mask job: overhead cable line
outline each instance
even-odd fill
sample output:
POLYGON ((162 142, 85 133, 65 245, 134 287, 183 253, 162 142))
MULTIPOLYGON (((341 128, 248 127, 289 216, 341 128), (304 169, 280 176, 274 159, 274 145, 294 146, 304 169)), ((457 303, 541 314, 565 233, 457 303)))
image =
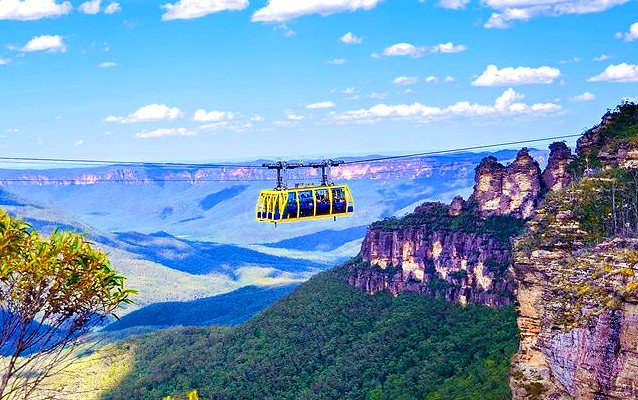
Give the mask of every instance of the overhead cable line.
MULTIPOLYGON (((144 167, 180 167, 185 168, 190 167, 215 169, 213 168, 242 168, 261 169, 265 167, 261 164, 243 164, 221 163, 191 163, 169 162, 151 162, 108 160, 82 159, 46 158, 18 157, 0 157, 0 163, 31 163, 60 164, 74 164, 103 165, 107 166, 120 165, 144 167)), ((356 160, 346 161, 341 165, 347 165, 391 160, 412 158, 461 152, 475 150, 479 150, 497 147, 534 143, 546 141, 572 138, 581 136, 581 134, 566 135, 497 143, 449 149, 415 153, 392 156, 386 156, 356 160)))
POLYGON ((388 156, 362 160, 345 161, 344 164, 354 164, 368 162, 373 162, 390 160, 408 158, 412 158, 426 156, 446 154, 467 151, 484 149, 503 146, 525 144, 553 140, 572 138, 581 136, 583 134, 573 134, 569 135, 558 136, 534 139, 499 143, 493 144, 472 146, 461 148, 424 152, 393 156, 388 156))

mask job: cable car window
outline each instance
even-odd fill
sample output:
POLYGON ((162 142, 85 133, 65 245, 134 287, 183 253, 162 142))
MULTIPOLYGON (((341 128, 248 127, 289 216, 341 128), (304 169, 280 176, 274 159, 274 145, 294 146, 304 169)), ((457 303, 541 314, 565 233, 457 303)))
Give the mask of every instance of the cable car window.
POLYGON ((333 213, 344 213, 346 210, 346 203, 345 194, 343 188, 334 188, 332 189, 333 199, 333 213))
POLYGON ((314 216, 314 204, 312 192, 311 190, 303 190, 298 192, 300 205, 299 206, 299 217, 305 217, 314 216))
POLYGON ((298 218, 297 193, 295 192, 289 192, 283 218, 285 219, 292 218, 298 218))
POLYGON ((317 205, 316 206, 316 215, 325 215, 330 213, 330 204, 327 189, 317 189, 313 192, 315 192, 315 197, 317 205))

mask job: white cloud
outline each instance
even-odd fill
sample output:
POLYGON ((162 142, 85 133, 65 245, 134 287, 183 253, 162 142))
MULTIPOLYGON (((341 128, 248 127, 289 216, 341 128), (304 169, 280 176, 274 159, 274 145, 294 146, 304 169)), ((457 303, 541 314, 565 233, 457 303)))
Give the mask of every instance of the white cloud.
POLYGON ((428 83, 438 83, 439 81, 438 77, 434 76, 429 76, 425 78, 425 82, 428 83))
POLYGON ((283 32, 283 36, 287 38, 291 37, 297 34, 296 33, 296 32, 290 28, 289 27, 287 24, 283 23, 276 26, 275 29, 280 31, 283 32))
POLYGON ((385 92, 382 93, 378 92, 374 92, 367 96, 368 97, 372 99, 383 99, 387 97, 389 93, 385 92))
POLYGON ((19 49, 24 52, 44 51, 51 52, 65 52, 67 48, 64 42, 62 37, 58 35, 43 35, 32 38, 25 46, 19 49))
POLYGON ((0 65, 6 65, 12 62, 12 60, 10 59, 4 58, 0 58, 0 65))
POLYGON ((456 53, 464 51, 468 48, 464 45, 456 45, 451 42, 446 42, 448 43, 438 44, 430 48, 430 52, 437 53, 442 53, 447 54, 452 53, 456 53))
POLYGON ((106 14, 113 14, 121 11, 120 3, 114 2, 109 4, 105 7, 104 12, 106 14))
MULTIPOLYGON (((427 54, 434 53, 444 53, 444 54, 461 52, 466 50, 468 46, 462 45, 456 45, 450 42, 439 44, 430 47, 422 46, 415 46, 409 43, 402 42, 404 43, 398 43, 385 48, 382 53, 385 56, 408 56, 412 58, 419 58, 427 54)), ((371 56, 374 58, 379 58, 379 55, 375 53, 371 56)))
POLYGON ((300 121, 305 119, 305 116, 299 115, 297 115, 289 111, 287 111, 286 114, 286 118, 291 121, 300 121))
POLYGON ((611 58, 612 57, 606 54, 602 54, 599 56, 594 58, 595 61, 605 61, 611 58))
POLYGON ((509 88, 502 93, 495 101, 493 105, 484 105, 462 101, 443 108, 425 105, 417 102, 410 104, 402 104, 394 105, 378 104, 370 108, 350 111, 343 113, 334 112, 330 114, 331 120, 338 123, 349 122, 366 122, 371 123, 386 119, 402 119, 425 123, 435 120, 458 116, 466 117, 489 116, 534 115, 543 115, 555 113, 561 111, 561 106, 553 102, 529 104, 519 102, 524 96, 509 88))
POLYGON ((265 118, 259 115, 253 115, 250 117, 250 121, 255 122, 261 122, 265 120, 265 118))
POLYGON ((242 10, 248 7, 249 3, 248 0, 180 0, 173 4, 168 3, 160 6, 167 11, 162 16, 162 20, 166 21, 180 19, 190 19, 199 18, 213 13, 230 10, 242 10))
POLYGON ((443 8, 458 10, 465 8, 466 5, 469 4, 470 0, 440 0, 439 5, 443 8))
POLYGON ((74 144, 75 146, 79 146, 83 144, 84 144, 84 140, 80 139, 81 140, 77 140, 74 144))
POLYGON ((59 3, 55 0, 0 0, 0 20, 36 20, 49 17, 56 17, 69 14, 72 10, 72 6, 70 2, 66 1, 59 3))
POLYGON ((351 95, 357 93, 356 89, 354 87, 350 87, 340 91, 344 94, 351 95))
POLYGON ((471 84, 475 86, 498 86, 511 85, 534 84, 550 84, 561 75, 560 70, 555 68, 544 66, 538 68, 522 67, 513 68, 511 67, 504 68, 499 70, 496 65, 489 65, 483 73, 471 84))
POLYGON ((571 97, 570 100, 572 101, 579 102, 583 102, 595 100, 596 96, 593 94, 589 92, 584 92, 583 94, 571 97))
POLYGON ((582 60, 578 57, 572 57, 572 58, 561 60, 560 63, 562 64, 577 63, 581 61, 582 60))
POLYGON ((233 119, 235 116, 232 112, 216 111, 212 111, 208 112, 203 109, 197 109, 193 117, 193 121, 204 122, 215 122, 233 119))
POLYGON ((340 58, 336 58, 328 61, 326 62, 329 64, 338 65, 342 65, 350 62, 346 59, 340 58))
POLYGON ((85 14, 95 14, 99 13, 100 10, 101 0, 91 0, 83 3, 79 5, 78 10, 85 14))
POLYGON ((615 6, 629 2, 631 0, 482 0, 482 4, 496 11, 483 26, 487 28, 506 28, 510 27, 512 22, 519 21, 524 21, 541 16, 557 16, 565 14, 580 14, 593 13, 605 11, 615 6))
POLYGON ((393 80, 393 84, 394 83, 401 86, 406 85, 413 85, 417 83, 419 78, 413 77, 399 76, 393 80))
POLYGON ((163 104, 152 104, 141 107, 133 113, 129 114, 127 117, 109 116, 104 119, 105 122, 131 123, 152 121, 169 120, 173 120, 182 117, 182 112, 177 108, 171 108, 163 104))
POLYGON ((610 65, 601 73, 588 79, 588 81, 595 82, 599 81, 616 82, 622 83, 623 82, 638 82, 638 65, 634 65, 625 63, 623 63, 616 65, 610 65))
POLYGON ((155 138, 171 136, 192 136, 196 135, 196 133, 185 128, 161 128, 156 130, 148 131, 142 131, 135 134, 135 138, 146 139, 151 138, 155 138))
POLYGON ((629 42, 638 39, 638 22, 634 22, 630 27, 628 32, 624 33, 620 33, 620 32, 616 34, 616 37, 620 38, 627 42, 629 42))
POLYGON ((340 39, 340 41, 346 44, 361 44, 363 40, 362 38, 355 35, 351 32, 347 32, 347 33, 343 35, 340 39))
POLYGON ((418 47, 408 43, 398 43, 391 46, 387 47, 383 50, 382 54, 386 56, 409 56, 413 58, 418 58, 423 56, 426 51, 426 47, 418 47))
POLYGON ((444 78, 444 82, 448 83, 456 81, 455 80, 455 78, 451 76, 447 76, 444 78))
POLYGON ((111 68, 116 66, 118 65, 114 62, 103 62, 99 64, 100 69, 101 68, 111 68))
POLYGON ((319 102, 306 105, 307 110, 308 109, 322 109, 335 107, 334 103, 330 101, 322 101, 324 102, 319 102))
POLYGON ((253 14, 251 20, 255 22, 282 22, 294 19, 305 15, 318 14, 325 16, 341 12, 354 11, 361 9, 365 10, 369 10, 375 7, 382 0, 298 0, 269 0, 267 5, 253 14))

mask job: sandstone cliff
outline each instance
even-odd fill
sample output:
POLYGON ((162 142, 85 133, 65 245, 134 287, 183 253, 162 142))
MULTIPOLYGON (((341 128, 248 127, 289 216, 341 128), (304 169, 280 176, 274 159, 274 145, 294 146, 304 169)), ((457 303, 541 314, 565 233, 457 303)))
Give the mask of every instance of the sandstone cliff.
POLYGON ((539 198, 541 170, 537 162, 533 160, 526 148, 522 150, 518 154, 515 160, 509 166, 504 166, 497 161, 495 157, 488 157, 483 160, 476 169, 475 184, 472 198, 480 215, 484 217, 496 215, 509 215, 521 218, 526 218, 531 216, 539 198))
POLYGON ((531 158, 527 149, 522 149, 511 164, 504 166, 494 157, 485 157, 476 169, 474 192, 466 202, 457 196, 449 206, 436 203, 427 203, 416 208, 414 213, 400 219, 381 221, 371 225, 363 242, 360 254, 361 262, 352 267, 349 283, 371 293, 387 291, 395 295, 405 291, 442 296, 451 301, 499 306, 512 303, 515 284, 511 270, 512 256, 512 238, 522 232, 523 219, 532 215, 544 187, 548 190, 560 190, 568 184, 570 177, 567 166, 571 161, 571 153, 564 143, 553 143, 551 148, 548 166, 542 176, 538 163, 531 158))
POLYGON ((404 222, 402 228, 373 224, 369 229, 361 249, 362 264, 352 268, 349 283, 370 292, 387 291, 394 295, 406 291, 442 296, 451 301, 457 301, 463 304, 470 302, 499 306, 512 303, 512 279, 508 270, 512 255, 509 234, 503 232, 519 230, 522 225, 513 218, 502 222, 501 227, 491 227, 475 216, 451 216, 449 207, 435 203, 422 207, 411 216, 415 219, 423 218, 423 223, 404 222), (467 222, 465 226, 455 223, 461 221, 467 222))
POLYGON ((580 212, 574 210, 574 199, 591 194, 582 190, 582 186, 576 185, 560 196, 553 196, 536 214, 536 218, 530 222, 527 234, 516 241, 514 271, 518 287, 517 292, 518 323, 521 334, 520 348, 513 359, 510 384, 513 399, 637 399, 638 393, 638 239, 610 239, 589 247, 593 233, 583 228, 580 212))

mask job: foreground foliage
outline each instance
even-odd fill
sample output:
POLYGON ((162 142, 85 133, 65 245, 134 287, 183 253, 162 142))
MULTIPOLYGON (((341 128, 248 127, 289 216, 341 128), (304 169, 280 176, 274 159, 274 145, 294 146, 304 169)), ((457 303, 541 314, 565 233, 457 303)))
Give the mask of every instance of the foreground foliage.
POLYGON ((29 398, 42 380, 67 366, 72 357, 74 348, 83 334, 123 303, 127 303, 132 292, 124 287, 125 279, 112 269, 106 256, 102 251, 94 249, 82 236, 68 232, 55 232, 45 240, 28 225, 0 210, 0 399, 29 398))
POLYGON ((344 283, 345 270, 341 268, 318 275, 299 287, 297 291, 245 324, 235 327, 169 329, 123 343, 136 353, 136 361, 132 372, 117 390, 104 396, 104 400, 161 398, 169 394, 180 394, 196 387, 201 399, 424 399, 509 399, 507 379, 509 358, 519 344, 513 308, 495 310, 480 306, 462 307, 429 297, 407 294, 394 298, 384 294, 370 296, 344 283))

